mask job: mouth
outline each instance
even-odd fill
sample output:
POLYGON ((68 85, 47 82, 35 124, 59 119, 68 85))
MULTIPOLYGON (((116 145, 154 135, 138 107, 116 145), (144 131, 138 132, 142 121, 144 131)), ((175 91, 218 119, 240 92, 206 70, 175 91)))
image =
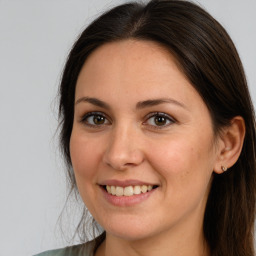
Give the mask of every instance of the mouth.
POLYGON ((153 190, 157 188, 159 186, 155 185, 143 185, 127 186, 123 187, 119 186, 107 185, 103 185, 101 186, 108 194, 119 197, 123 196, 124 197, 128 197, 130 196, 144 194, 153 190))

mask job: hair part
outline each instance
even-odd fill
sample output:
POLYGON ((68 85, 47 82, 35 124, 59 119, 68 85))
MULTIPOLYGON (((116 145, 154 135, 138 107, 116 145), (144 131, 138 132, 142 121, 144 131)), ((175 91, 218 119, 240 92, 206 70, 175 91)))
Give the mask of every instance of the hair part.
POLYGON ((243 148, 237 163, 222 175, 213 175, 213 180, 206 207, 204 222, 204 234, 212 255, 249 256, 254 256, 254 228, 256 189, 256 154, 255 115, 242 64, 233 42, 225 30, 213 17, 200 7, 188 1, 176 0, 152 0, 148 4, 132 3, 120 5, 103 14, 85 29, 75 43, 69 55, 64 69, 60 86, 60 94, 59 115, 61 128, 60 143, 68 169, 71 190, 77 190, 69 150, 69 143, 72 130, 74 114, 74 103, 76 83, 81 69, 89 55, 100 46, 106 43, 129 39, 152 41, 161 45, 169 51, 176 59, 182 71, 203 99, 210 112, 215 134, 219 134, 222 128, 229 125, 231 120, 236 116, 242 116, 245 122, 246 132, 243 148))

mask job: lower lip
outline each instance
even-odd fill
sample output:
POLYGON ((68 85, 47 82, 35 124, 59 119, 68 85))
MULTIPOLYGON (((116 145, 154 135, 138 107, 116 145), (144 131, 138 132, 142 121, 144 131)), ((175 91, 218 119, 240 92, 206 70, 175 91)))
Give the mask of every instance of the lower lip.
POLYGON ((108 193, 105 189, 101 187, 101 189, 103 192, 104 197, 107 201, 113 205, 118 206, 132 206, 140 203, 148 199, 157 189, 158 188, 152 189, 152 190, 145 193, 142 193, 138 195, 126 196, 115 196, 111 194, 108 193))

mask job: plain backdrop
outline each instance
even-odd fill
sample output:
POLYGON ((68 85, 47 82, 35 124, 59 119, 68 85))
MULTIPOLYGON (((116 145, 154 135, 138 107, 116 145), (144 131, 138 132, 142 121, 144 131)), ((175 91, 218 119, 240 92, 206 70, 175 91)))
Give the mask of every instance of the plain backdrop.
MULTIPOLYGON (((57 137, 55 134, 57 126, 57 104, 56 97, 60 76, 66 56, 74 40, 86 25, 105 10, 119 3, 124 3, 129 1, 91 0, 0 0, 0 164, 0 256, 24 256, 31 255, 47 249, 62 247, 67 245, 56 225, 58 217, 63 206, 67 194, 63 164, 58 151, 57 137)), ((256 102, 256 19, 255 15, 256 5, 256 0, 202 0, 197 1, 208 10, 228 31, 235 43, 240 54, 245 69, 254 103, 256 102)))

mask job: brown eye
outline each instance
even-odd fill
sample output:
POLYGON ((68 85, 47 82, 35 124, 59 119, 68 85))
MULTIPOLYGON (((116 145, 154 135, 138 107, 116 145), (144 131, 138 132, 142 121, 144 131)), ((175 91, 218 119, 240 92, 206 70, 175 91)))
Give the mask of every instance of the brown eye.
POLYGON ((94 114, 93 119, 94 124, 99 125, 101 125, 105 123, 105 117, 99 115, 95 115, 94 114))
POLYGON ((159 112, 155 113, 151 113, 149 117, 145 123, 146 124, 156 128, 163 128, 168 126, 176 122, 175 121, 171 116, 170 116, 165 113, 162 113, 159 112))
POLYGON ((98 126, 110 124, 109 120, 107 119, 103 113, 102 114, 100 113, 94 113, 92 112, 87 114, 82 118, 81 122, 85 124, 85 125, 92 126, 96 126, 94 127, 98 126))
POLYGON ((158 126, 162 126, 166 124, 167 122, 167 118, 162 116, 156 116, 154 120, 155 124, 158 126))

